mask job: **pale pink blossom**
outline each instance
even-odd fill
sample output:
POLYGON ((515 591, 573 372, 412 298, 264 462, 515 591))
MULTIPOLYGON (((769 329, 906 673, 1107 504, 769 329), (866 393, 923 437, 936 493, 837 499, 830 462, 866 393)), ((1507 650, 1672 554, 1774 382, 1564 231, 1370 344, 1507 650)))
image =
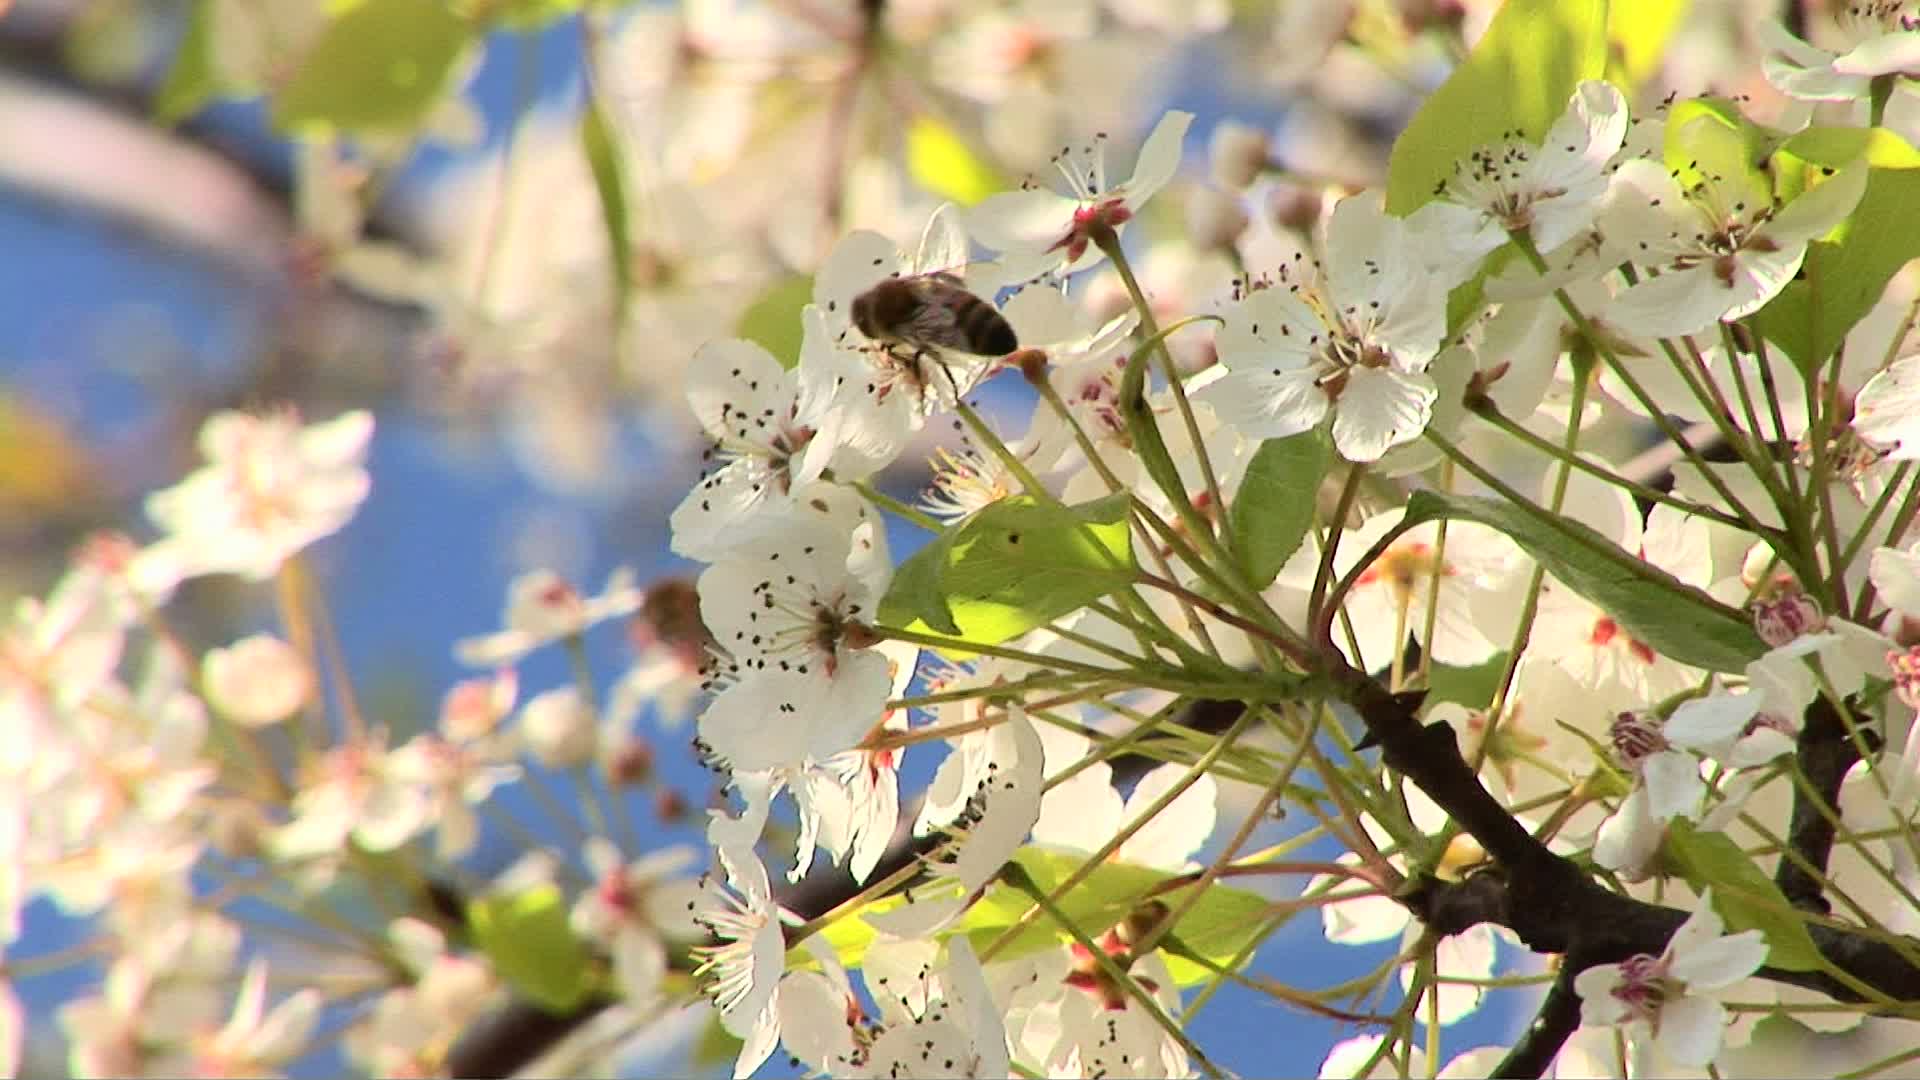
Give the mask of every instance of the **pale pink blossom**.
POLYGON ((365 461, 374 426, 370 413, 354 410, 327 422, 305 426, 291 409, 260 415, 229 411, 215 414, 202 427, 198 444, 207 463, 176 486, 148 496, 147 515, 167 534, 163 542, 177 555, 188 574, 232 573, 257 580, 272 576, 286 560, 314 542, 337 531, 350 520, 371 489, 365 461))

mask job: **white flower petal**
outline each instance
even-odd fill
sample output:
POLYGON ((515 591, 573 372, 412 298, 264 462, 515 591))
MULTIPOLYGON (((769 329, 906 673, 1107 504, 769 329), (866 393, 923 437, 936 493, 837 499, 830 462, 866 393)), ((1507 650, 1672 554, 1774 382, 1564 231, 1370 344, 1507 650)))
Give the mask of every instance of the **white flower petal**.
POLYGON ((991 195, 965 212, 966 227, 981 244, 998 252, 1028 254, 1047 251, 1067 234, 1079 201, 1045 189, 1029 189, 991 195))
POLYGON ((1688 996, 1666 1002, 1660 1009, 1660 1020, 1655 1041, 1661 1053, 1675 1064, 1693 1068, 1704 1068, 1718 1055, 1726 1022, 1726 1011, 1723 1005, 1712 999, 1688 996))
POLYGON ((1356 368, 1352 370, 1336 407, 1332 431, 1334 443, 1344 458, 1354 462, 1373 462, 1389 449, 1417 438, 1430 419, 1437 389, 1429 376, 1374 368, 1356 368))
POLYGON ((1128 208, 1137 210, 1139 206, 1168 183, 1177 171, 1180 164, 1184 139, 1194 117, 1191 113, 1173 110, 1163 116, 1142 146, 1133 172, 1125 185, 1125 200, 1128 208))
MULTIPOLYGON (((1683 269, 1670 269, 1657 276, 1644 278, 1618 295, 1606 311, 1605 320, 1612 325, 1631 328, 1634 334, 1645 337, 1668 337, 1696 333, 1713 325, 1737 303, 1748 301, 1757 288, 1739 291, 1717 278, 1712 264, 1702 264, 1683 269)), ((1791 278, 1791 271, 1780 284, 1791 278)))
POLYGON ((1690 991, 1717 990, 1730 986, 1750 976, 1764 964, 1769 949, 1760 930, 1748 930, 1735 934, 1715 937, 1674 951, 1670 971, 1673 976, 1685 982, 1690 991))
POLYGON ((835 332, 847 325, 851 317, 850 306, 852 300, 877 282, 900 269, 902 257, 898 247, 891 239, 870 230, 856 230, 841 239, 828 254, 815 276, 812 302, 823 310, 835 332))
POLYGON ((1326 415, 1330 404, 1312 369, 1298 368, 1291 370, 1259 370, 1231 371, 1190 395, 1211 407, 1221 421, 1251 440, 1284 437, 1314 428, 1326 415))
POLYGON ((1920 356, 1902 359, 1872 377, 1857 395, 1852 426, 1860 437, 1886 450, 1891 460, 1913 460, 1920 457, 1920 356))
POLYGON ((1758 712, 1760 704, 1759 695, 1753 693, 1731 694, 1721 693, 1683 703, 1676 708, 1663 729, 1668 742, 1687 749, 1704 749, 1735 739, 1758 712))
POLYGON ((1596 965, 1582 971, 1575 977, 1574 988, 1582 1003, 1582 1023, 1595 1026, 1611 1026, 1626 1017, 1625 1004, 1612 994, 1622 981, 1620 964, 1609 963, 1596 965))
MULTIPOLYGON (((1182 869, 1191 855, 1203 845, 1213 829, 1216 817, 1217 784, 1209 774, 1202 774, 1196 781, 1123 843, 1117 854, 1122 861, 1169 870, 1182 869)), ((1151 804, 1173 788, 1188 771, 1184 766, 1167 764, 1155 768, 1143 776, 1126 802, 1126 816, 1123 826, 1137 819, 1151 804)))

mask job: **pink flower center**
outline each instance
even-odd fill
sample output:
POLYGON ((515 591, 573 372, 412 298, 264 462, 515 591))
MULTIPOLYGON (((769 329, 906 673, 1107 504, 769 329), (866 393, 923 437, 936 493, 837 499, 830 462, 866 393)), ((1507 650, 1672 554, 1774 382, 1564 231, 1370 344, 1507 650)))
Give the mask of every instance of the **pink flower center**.
POLYGON ((1637 954, 1620 963, 1621 982, 1612 989, 1612 995, 1624 1004, 1634 1018, 1653 1022, 1672 991, 1671 982, 1667 976, 1667 963, 1664 959, 1647 954, 1637 954))
POLYGON ((1611 742, 1616 756, 1629 767, 1637 770, 1645 759, 1668 748, 1669 744, 1659 727, 1642 715, 1631 712, 1621 712, 1615 718, 1610 729, 1611 742))
POLYGON ((1069 229, 1049 250, 1064 250, 1070 260, 1076 261, 1083 255, 1100 229, 1112 230, 1131 219, 1132 213, 1121 199, 1115 198, 1083 205, 1074 211, 1069 229))

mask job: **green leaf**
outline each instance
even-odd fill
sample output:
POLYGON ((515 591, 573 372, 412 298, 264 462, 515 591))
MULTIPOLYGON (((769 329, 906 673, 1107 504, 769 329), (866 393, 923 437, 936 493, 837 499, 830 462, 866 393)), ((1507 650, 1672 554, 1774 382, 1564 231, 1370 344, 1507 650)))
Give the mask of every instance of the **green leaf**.
POLYGON ((1691 7, 1690 0, 1611 0, 1608 7, 1608 34, 1612 47, 1608 78, 1625 87, 1638 86, 1657 73, 1669 42, 1691 7))
POLYGON ((402 133, 415 129, 442 94, 459 58, 475 39, 474 28, 442 0, 363 0, 341 10, 329 23, 273 101, 272 118, 276 129, 287 132, 322 131, 402 133))
POLYGON ((513 31, 537 30, 579 11, 585 4, 584 0, 472 0, 468 3, 455 5, 463 8, 463 14, 479 17, 491 26, 513 31))
POLYGON ((580 129, 583 151, 589 164, 601 206, 603 224, 606 230, 616 289, 616 326, 624 326, 631 285, 631 253, 626 182, 618 145, 597 97, 589 96, 582 111, 580 129))
POLYGON ((536 1004, 554 1012, 564 1012, 580 1004, 594 989, 595 975, 587 951, 571 930, 566 899, 557 886, 547 882, 511 895, 482 896, 469 902, 467 916, 477 946, 485 952, 502 978, 536 1004))
POLYGON ((1891 131, 1856 129, 1853 135, 1829 129, 1812 129, 1784 142, 1774 156, 1781 172, 1808 168, 1839 169, 1865 156, 1871 166, 1865 192, 1850 217, 1828 238, 1810 243, 1799 276, 1755 316, 1763 335, 1791 356, 1803 372, 1823 363, 1880 298, 1892 276, 1920 253, 1920 231, 1893 225, 1920 219, 1920 154, 1891 131))
POLYGON ((1586 524, 1568 518, 1547 519, 1507 502, 1421 491, 1411 497, 1402 527, 1430 520, 1451 519, 1474 521, 1507 535, 1565 585, 1605 610, 1627 633, 1648 646, 1680 662, 1718 672, 1737 672, 1767 651, 1746 618, 1698 588, 1678 581, 1665 571, 1626 552, 1586 524))
MULTIPOLYGON (((1214 976, 1208 965, 1177 955, 1181 950, 1198 956, 1216 968, 1225 967, 1263 931, 1275 911, 1271 902, 1261 895, 1214 882, 1172 929, 1170 939, 1178 939, 1179 950, 1170 945, 1164 957, 1178 985, 1190 986, 1214 976)), ((1061 909, 1084 933, 1096 937, 1114 926, 1147 901, 1157 899, 1173 907, 1182 903, 1192 885, 1161 890, 1174 875, 1165 871, 1122 862, 1105 861, 1059 900, 1061 909)), ((1030 897, 1016 888, 997 882, 968 910, 954 932, 965 932, 977 950, 985 947, 1018 922, 1032 904, 1030 897)), ((1029 845, 1013 859, 1038 888, 1050 892, 1086 862, 1087 854, 1029 845)), ((828 926, 822 935, 844 965, 857 967, 878 934, 864 919, 841 919, 828 926)), ((1043 915, 1022 928, 996 956, 1004 961, 1065 944, 1072 937, 1043 915)), ((896 895, 868 905, 865 914, 895 910, 905 902, 896 895)), ((916 891, 918 900, 932 899, 936 893, 916 891)))
POLYGON ((1473 709, 1484 709, 1490 704, 1505 669, 1508 652, 1503 650, 1480 664, 1470 668, 1436 663, 1430 666, 1428 704, 1443 701, 1451 701, 1473 709))
POLYGON ((1254 587, 1265 588, 1301 543, 1314 517, 1317 491, 1330 465, 1331 449, 1323 433, 1314 430, 1288 437, 1264 441, 1255 453, 1229 509, 1229 526, 1234 548, 1244 560, 1254 587))
POLYGON ((165 125, 175 124, 193 114, 220 94, 224 89, 214 59, 214 44, 217 31, 214 0, 195 0, 190 10, 184 34, 155 100, 154 109, 156 120, 165 125))
POLYGON ((1768 945, 1767 965, 1789 971, 1811 971, 1827 966, 1803 922, 1778 887, 1734 841, 1722 832, 1700 830, 1683 818, 1670 823, 1663 850, 1678 874, 1697 890, 1712 889, 1713 906, 1732 933, 1756 928, 1763 933, 1768 945))
POLYGON ((1684 190, 1706 181, 1736 185, 1735 191, 1746 185, 1765 190, 1771 185, 1761 171, 1774 135, 1748 120, 1738 103, 1722 98, 1695 98, 1676 102, 1669 110, 1662 157, 1684 190))
POLYGON ((1075 507, 1042 502, 1030 496, 1013 496, 989 505, 905 561, 880 605, 880 621, 901 628, 919 624, 981 644, 996 644, 1080 609, 1092 600, 1132 585, 1135 574, 1130 538, 1129 495, 1120 493, 1075 507))
POLYGON ((963 205, 971 205, 1008 186, 1004 177, 971 151, 950 127, 929 116, 921 115, 912 120, 906 135, 906 163, 913 180, 926 190, 963 205))
POLYGON ((802 309, 812 300, 813 280, 810 275, 796 274, 779 279, 758 295, 743 312, 736 326, 736 335, 760 344, 787 369, 792 369, 798 362, 803 336, 802 309))
POLYGON ((1875 128, 1819 126, 1807 128, 1787 138, 1776 150, 1776 157, 1838 170, 1863 158, 1873 168, 1910 169, 1920 167, 1920 152, 1899 135, 1884 128, 1875 128))
POLYGON ((1537 140, 1560 117, 1580 81, 1602 77, 1607 56, 1607 21, 1605 0, 1507 0, 1467 59, 1424 102, 1395 143, 1390 157, 1386 204, 1390 213, 1406 215, 1431 199, 1437 186, 1453 174, 1456 164, 1477 148, 1498 142, 1516 130, 1537 140))
MULTIPOLYGON (((705 1073, 717 1074, 720 1067, 725 1066, 729 1070, 738 1057, 744 1041, 727 1031, 718 1010, 709 1010, 709 1015, 690 1051, 689 1061, 705 1073)), ((859 920, 841 920, 843 924, 859 920)))
MULTIPOLYGON (((1111 860, 1101 864, 1059 900, 1062 911, 1084 932, 1094 938, 1116 925, 1145 902, 1157 899, 1173 907, 1182 903, 1191 886, 1157 892, 1173 875, 1160 870, 1111 860)), ((1260 895, 1214 882, 1171 930, 1185 948, 1224 967, 1263 929, 1263 923, 1272 913, 1272 903, 1260 895)), ((1026 893, 997 884, 965 915, 962 925, 975 949, 984 948, 1017 922, 1032 904, 1026 893)), ((1049 892, 1079 869, 1088 857, 1083 853, 1028 846, 1013 859, 1040 889, 1049 892)), ((1043 915, 1021 930, 999 956, 1009 958, 1060 945, 1071 937, 1043 915)), ((1170 954, 1165 957, 1177 983, 1189 986, 1212 976, 1205 966, 1170 954)))

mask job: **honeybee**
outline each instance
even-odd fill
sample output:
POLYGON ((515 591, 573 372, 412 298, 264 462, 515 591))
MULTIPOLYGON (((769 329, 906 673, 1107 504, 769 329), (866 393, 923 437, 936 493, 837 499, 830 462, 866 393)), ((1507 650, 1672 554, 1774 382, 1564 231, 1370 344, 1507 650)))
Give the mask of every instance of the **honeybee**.
POLYGON ((1001 357, 1019 348, 1014 329, 996 308, 967 289, 959 277, 946 271, 934 272, 884 279, 852 300, 850 314, 853 325, 869 339, 884 346, 896 361, 916 366, 921 359, 931 356, 940 363, 956 393, 960 389, 939 353, 950 350, 986 357, 1001 357))

